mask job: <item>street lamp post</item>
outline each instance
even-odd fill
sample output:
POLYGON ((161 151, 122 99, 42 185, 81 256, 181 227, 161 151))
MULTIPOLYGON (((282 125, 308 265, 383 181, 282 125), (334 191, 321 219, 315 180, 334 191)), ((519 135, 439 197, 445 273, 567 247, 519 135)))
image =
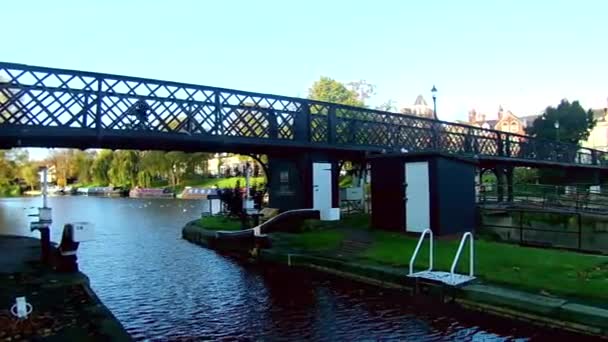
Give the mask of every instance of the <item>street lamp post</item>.
POLYGON ((434 84, 431 90, 433 102, 433 115, 435 120, 437 120, 436 103, 436 98, 437 90, 434 84))
POLYGON ((558 143, 560 139, 559 132, 560 125, 559 120, 556 120, 554 124, 554 128, 556 129, 556 141, 558 141, 558 143))

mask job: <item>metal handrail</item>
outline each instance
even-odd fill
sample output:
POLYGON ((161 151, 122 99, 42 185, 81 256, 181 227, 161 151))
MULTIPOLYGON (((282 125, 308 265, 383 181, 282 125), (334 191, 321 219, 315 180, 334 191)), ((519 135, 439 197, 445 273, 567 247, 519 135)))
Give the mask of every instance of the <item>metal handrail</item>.
POLYGON ((423 242, 427 233, 429 234, 429 267, 428 271, 432 271, 433 265, 433 233, 431 229, 425 229, 422 233, 418 241, 417 245, 411 258, 409 264, 409 276, 413 275, 414 262, 420 249, 423 242))
POLYGON ((282 144, 289 140, 300 143, 333 145, 376 152, 399 151, 403 148, 412 151, 437 151, 454 154, 508 158, 520 161, 558 162, 582 166, 608 167, 608 153, 571 144, 511 133, 403 114, 299 98, 183 83, 125 76, 0 62, 0 73, 8 79, 0 79, 0 90, 9 97, 0 107, 7 114, 0 126, 8 130, 20 126, 37 126, 50 128, 96 129, 99 137, 106 131, 142 131, 212 137, 254 138, 282 144), (157 108, 144 116, 154 122, 148 128, 140 121, 135 128, 126 113, 137 101, 147 101, 148 105, 157 108), (253 115, 257 125, 280 124, 275 130, 243 126, 239 123, 245 115, 253 115), (60 108, 52 112, 45 109, 51 105, 43 101, 52 95, 52 104, 60 108), (354 131, 348 135, 337 134, 346 129, 354 131), (58 99, 67 94, 70 104, 58 99), (179 123, 175 128, 168 124, 172 119, 179 123), (259 111, 273 115, 256 115, 259 111), (73 114, 72 109, 78 109, 78 114, 73 114))
POLYGON ((474 241, 473 236, 471 232, 467 232, 463 234, 461 239, 460 244, 452 264, 450 271, 452 279, 454 277, 455 271, 458 261, 463 249, 465 242, 466 244, 467 236, 470 240, 470 259, 469 272, 469 276, 474 277, 474 241))

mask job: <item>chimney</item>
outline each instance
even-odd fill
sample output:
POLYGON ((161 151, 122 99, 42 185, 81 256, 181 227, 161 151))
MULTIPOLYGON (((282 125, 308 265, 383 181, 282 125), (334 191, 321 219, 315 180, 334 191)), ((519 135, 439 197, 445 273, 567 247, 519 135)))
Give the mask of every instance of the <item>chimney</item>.
POLYGON ((470 123, 474 123, 476 120, 476 113, 474 109, 473 109, 469 111, 468 116, 468 122, 470 123))
POLYGON ((498 115, 498 119, 499 121, 502 120, 503 113, 503 109, 502 105, 499 106, 498 115))
POLYGON ((485 113, 483 114, 481 114, 481 119, 482 123, 485 123, 486 121, 486 117, 485 113))

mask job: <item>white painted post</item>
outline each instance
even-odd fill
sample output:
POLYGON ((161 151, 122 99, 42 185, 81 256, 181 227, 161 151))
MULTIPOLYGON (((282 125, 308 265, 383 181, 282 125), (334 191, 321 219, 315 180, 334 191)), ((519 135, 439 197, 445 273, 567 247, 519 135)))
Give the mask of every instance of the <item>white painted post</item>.
POLYGON ((45 167, 43 168, 42 169, 42 188, 43 204, 43 208, 47 208, 47 188, 48 184, 47 175, 47 168, 45 167))
POLYGON ((249 162, 247 162, 246 165, 245 169, 246 187, 246 193, 245 198, 247 202, 249 200, 250 186, 250 173, 249 162))

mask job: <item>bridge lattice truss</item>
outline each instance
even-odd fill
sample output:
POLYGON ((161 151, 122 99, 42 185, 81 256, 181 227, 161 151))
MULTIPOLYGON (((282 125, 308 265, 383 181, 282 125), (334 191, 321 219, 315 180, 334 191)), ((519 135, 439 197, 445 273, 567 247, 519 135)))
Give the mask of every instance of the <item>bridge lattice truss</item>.
POLYGON ((412 116, 296 98, 196 85, 96 73, 48 68, 9 63, 0 63, 0 127, 33 126, 54 128, 59 127, 77 130, 93 130, 102 135, 106 132, 123 131, 200 136, 224 138, 235 137, 251 139, 251 141, 297 142, 304 146, 330 146, 334 148, 359 148, 366 151, 404 151, 413 152, 436 151, 467 156, 480 156, 602 166, 608 164, 607 155, 603 152, 565 143, 537 139, 526 136, 412 116))

